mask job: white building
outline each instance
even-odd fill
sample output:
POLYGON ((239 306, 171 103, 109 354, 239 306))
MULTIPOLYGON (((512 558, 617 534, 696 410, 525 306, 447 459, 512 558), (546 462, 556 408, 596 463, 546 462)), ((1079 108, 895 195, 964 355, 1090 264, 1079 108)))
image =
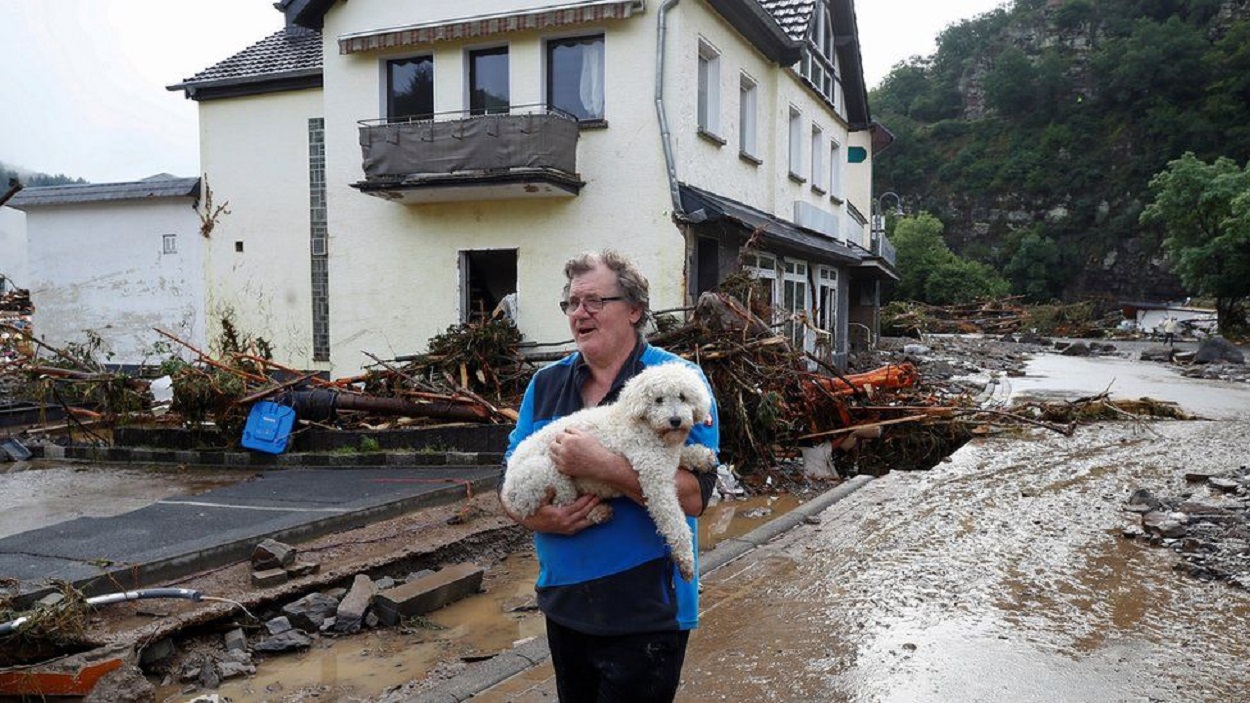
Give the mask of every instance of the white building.
POLYGON ((196 209, 200 196, 199 178, 177 178, 163 174, 142 181, 110 184, 82 184, 26 188, 13 197, 7 205, 25 213, 28 235, 26 281, 17 281, 29 291, 35 310, 32 323, 38 337, 54 347, 88 343, 91 333, 100 338, 99 361, 123 365, 158 361, 166 356, 152 353, 155 343, 169 341, 153 329, 159 327, 201 348, 205 343, 204 272, 201 220, 196 209))
POLYGON ((848 322, 875 326, 878 282, 894 276, 888 243, 874 241, 868 227, 872 155, 890 137, 869 119, 852 0, 283 0, 286 29, 172 87, 200 102, 201 164, 218 199, 231 205, 206 244, 207 310, 232 310, 237 326, 274 342, 277 357, 292 365, 348 375, 370 361, 362 351, 383 357, 420 351, 433 335, 491 309, 515 292, 518 328, 532 342, 567 340, 567 326, 558 311, 564 260, 579 251, 615 247, 635 259, 651 281, 653 309, 683 308, 733 271, 746 240, 759 234, 749 265, 772 283, 772 300, 826 333, 790 324, 795 340, 841 359, 846 350, 848 322))
POLYGON ((26 219, 25 214, 18 210, 5 206, 0 208, 0 275, 3 279, 0 283, 0 294, 15 288, 23 288, 27 286, 26 219))

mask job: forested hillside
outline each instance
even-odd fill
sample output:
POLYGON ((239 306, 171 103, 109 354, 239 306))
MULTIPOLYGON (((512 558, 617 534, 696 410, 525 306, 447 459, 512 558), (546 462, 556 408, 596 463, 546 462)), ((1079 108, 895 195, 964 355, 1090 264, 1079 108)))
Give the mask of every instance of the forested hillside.
POLYGON ((87 183, 83 178, 74 178, 61 174, 53 175, 31 172, 11 167, 0 161, 0 194, 5 190, 12 179, 18 179, 23 185, 29 187, 87 183))
POLYGON ((897 192, 909 214, 930 211, 944 222, 946 240, 957 254, 992 265, 1011 280, 1014 290, 1038 299, 1098 296, 1163 299, 1185 294, 1161 249, 1162 230, 1138 222, 1151 197, 1148 181, 1188 151, 1207 162, 1224 155, 1243 165, 1250 156, 1250 0, 1015 0, 1012 4, 948 28, 940 35, 938 52, 897 66, 871 95, 872 116, 895 134, 896 142, 875 162, 875 192, 897 192), (1050 259, 1052 266, 1029 266, 1030 262, 1050 259))

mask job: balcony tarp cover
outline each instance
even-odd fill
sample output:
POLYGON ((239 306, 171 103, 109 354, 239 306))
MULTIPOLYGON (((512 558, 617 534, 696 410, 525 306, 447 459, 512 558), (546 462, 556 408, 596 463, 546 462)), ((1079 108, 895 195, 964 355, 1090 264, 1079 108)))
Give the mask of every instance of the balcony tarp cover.
POLYGON ((363 165, 367 180, 402 175, 445 174, 518 170, 552 170, 576 174, 576 148, 568 148, 578 142, 579 130, 577 121, 548 115, 490 115, 454 121, 430 121, 370 126, 360 129, 363 165))

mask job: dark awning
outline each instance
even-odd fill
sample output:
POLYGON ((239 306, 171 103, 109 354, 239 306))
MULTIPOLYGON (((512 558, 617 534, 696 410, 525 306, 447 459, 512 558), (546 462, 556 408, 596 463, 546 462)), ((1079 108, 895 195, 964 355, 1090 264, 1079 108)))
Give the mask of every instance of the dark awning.
POLYGON ((741 226, 747 235, 759 229, 762 237, 770 250, 775 249, 799 254, 821 263, 859 265, 869 253, 860 254, 839 239, 797 225, 732 199, 717 195, 690 185, 679 184, 680 194, 686 221, 693 224, 728 220, 741 226))

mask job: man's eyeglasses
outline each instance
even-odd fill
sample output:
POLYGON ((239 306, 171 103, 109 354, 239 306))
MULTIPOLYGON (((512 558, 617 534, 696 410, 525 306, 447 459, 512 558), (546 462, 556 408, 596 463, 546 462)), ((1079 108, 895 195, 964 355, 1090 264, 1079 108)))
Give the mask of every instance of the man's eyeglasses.
POLYGON ((570 315, 575 312, 580 307, 590 314, 595 314, 603 310, 606 303, 613 301, 620 301, 625 299, 624 296, 598 297, 592 297, 582 298, 573 298, 559 303, 559 307, 564 314, 570 315))

